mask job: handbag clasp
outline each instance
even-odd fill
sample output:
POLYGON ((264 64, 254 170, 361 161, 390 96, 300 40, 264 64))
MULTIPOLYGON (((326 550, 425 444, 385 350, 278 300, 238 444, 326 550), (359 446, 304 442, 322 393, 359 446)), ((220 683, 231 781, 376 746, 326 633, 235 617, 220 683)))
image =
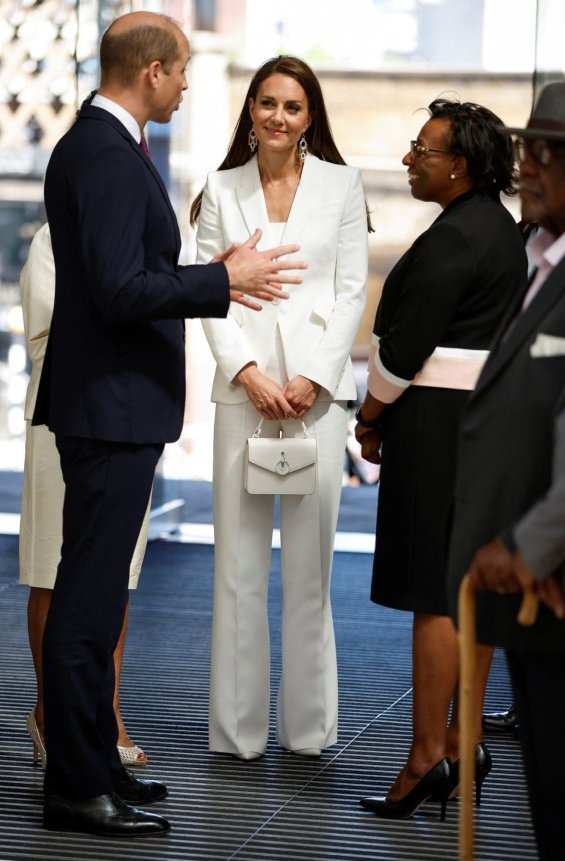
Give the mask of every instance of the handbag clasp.
POLYGON ((286 460, 284 451, 282 451, 280 455, 280 459, 275 466, 275 472, 280 475, 286 475, 290 470, 290 466, 288 461, 286 460))

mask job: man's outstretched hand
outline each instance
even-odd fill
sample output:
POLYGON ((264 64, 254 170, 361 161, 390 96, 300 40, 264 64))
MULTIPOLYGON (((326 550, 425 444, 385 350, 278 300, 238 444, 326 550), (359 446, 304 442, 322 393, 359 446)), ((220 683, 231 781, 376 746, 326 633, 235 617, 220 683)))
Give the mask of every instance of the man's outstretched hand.
POLYGON ((288 299, 288 295, 281 287, 285 284, 299 284, 303 280, 299 275, 289 274, 289 270, 304 270, 308 265, 302 261, 279 260, 285 255, 299 251, 299 245, 285 245, 259 252, 255 248, 261 237, 261 232, 258 228, 247 241, 240 245, 233 245, 221 254, 215 256, 211 262, 224 262, 228 273, 231 300, 254 310, 261 310, 261 305, 246 297, 259 298, 268 301, 275 299, 288 299))

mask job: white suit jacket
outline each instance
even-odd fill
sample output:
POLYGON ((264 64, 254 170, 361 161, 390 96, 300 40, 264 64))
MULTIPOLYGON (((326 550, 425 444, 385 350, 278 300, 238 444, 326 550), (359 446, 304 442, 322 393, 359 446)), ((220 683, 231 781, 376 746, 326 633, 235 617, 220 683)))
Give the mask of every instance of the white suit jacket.
MULTIPOLYGON (((272 351, 278 323, 288 379, 301 375, 321 384, 320 400, 348 400, 357 397, 350 353, 365 305, 368 262, 368 240, 365 200, 358 168, 324 162, 308 154, 280 244, 300 244, 300 250, 295 257, 308 263, 308 269, 298 273, 304 278, 301 284, 285 286, 289 299, 263 303, 259 313, 232 302, 227 319, 203 319, 204 330, 217 363, 211 401, 229 404, 243 402, 247 397, 243 387, 232 381, 242 367, 253 361, 264 371, 272 351)), ((242 243, 259 227, 264 232, 258 249, 270 248, 267 211, 259 176, 257 160, 256 156, 240 168, 209 173, 203 196, 197 239, 197 262, 204 263, 235 242, 242 243)))
MULTIPOLYGON (((37 587, 53 589, 60 555, 64 485, 55 439, 45 426, 29 427, 26 431, 26 448, 24 468, 24 482, 22 499, 19 556, 20 566, 20 582, 37 587)), ((25 419, 32 421, 53 312, 55 293, 55 267, 49 226, 46 222, 34 235, 26 262, 20 274, 20 286, 26 343, 32 366, 25 402, 25 419)), ((150 499, 130 567, 129 589, 136 589, 146 548, 151 501, 150 499)))
POLYGON ((46 223, 36 233, 32 241, 28 257, 20 276, 20 287, 27 349, 32 363, 31 375, 27 390, 25 406, 25 419, 32 420, 37 393, 49 332, 53 310, 55 291, 55 269, 48 223, 46 223))

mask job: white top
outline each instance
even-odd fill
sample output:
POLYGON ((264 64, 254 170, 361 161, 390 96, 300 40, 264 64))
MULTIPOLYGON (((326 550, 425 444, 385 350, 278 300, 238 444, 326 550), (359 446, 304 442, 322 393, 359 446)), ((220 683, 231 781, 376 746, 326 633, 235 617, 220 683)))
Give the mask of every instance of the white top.
MULTIPOLYGON (((288 380, 282 342, 279 325, 277 323, 274 335, 274 340, 273 349, 267 363, 265 374, 279 384, 284 386, 288 380)), ((286 222, 269 222, 268 227, 269 236, 267 237, 269 241, 268 247, 274 248, 282 244, 282 238, 286 226, 286 222)))

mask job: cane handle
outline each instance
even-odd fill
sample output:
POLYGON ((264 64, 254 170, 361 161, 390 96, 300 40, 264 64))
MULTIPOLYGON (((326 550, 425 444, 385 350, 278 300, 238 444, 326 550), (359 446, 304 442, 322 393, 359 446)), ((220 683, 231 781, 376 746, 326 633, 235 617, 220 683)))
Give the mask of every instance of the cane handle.
POLYGON ((530 589, 526 589, 523 594, 521 605, 517 618, 519 623, 524 626, 531 626, 535 623, 537 615, 539 603, 538 596, 530 589))

